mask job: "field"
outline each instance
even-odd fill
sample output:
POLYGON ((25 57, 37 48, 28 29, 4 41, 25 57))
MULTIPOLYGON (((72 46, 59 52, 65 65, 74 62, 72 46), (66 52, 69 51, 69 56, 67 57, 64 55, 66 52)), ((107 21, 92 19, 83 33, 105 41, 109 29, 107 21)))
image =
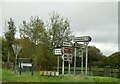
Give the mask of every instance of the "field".
POLYGON ((119 84, 120 84, 120 79, 116 78, 108 77, 92 76, 88 76, 87 78, 83 75, 69 75, 67 74, 63 76, 64 75, 61 75, 57 77, 48 76, 44 76, 40 75, 39 71, 35 72, 34 73, 33 77, 30 72, 23 72, 22 75, 16 74, 12 71, 7 69, 2 69, 2 81, 5 82, 95 82, 93 83, 98 82, 110 82, 108 83, 113 82, 115 82, 119 84))

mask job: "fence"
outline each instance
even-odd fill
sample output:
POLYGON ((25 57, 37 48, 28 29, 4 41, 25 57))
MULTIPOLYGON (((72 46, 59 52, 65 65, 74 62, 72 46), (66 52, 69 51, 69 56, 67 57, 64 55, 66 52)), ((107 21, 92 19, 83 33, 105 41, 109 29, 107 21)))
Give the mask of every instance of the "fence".
MULTIPOLYGON (((105 76, 109 77, 113 77, 120 78, 120 68, 113 67, 109 67, 108 66, 104 67, 89 67, 88 70, 88 75, 91 76, 104 76, 107 77, 105 76)), ((82 68, 78 67, 76 69, 76 74, 81 74, 81 69, 82 68)), ((65 74, 69 73, 68 72, 68 67, 65 67, 65 74)), ((70 72, 72 75, 74 72, 74 70, 72 66, 70 72)), ((62 68, 59 69, 61 75, 62 72, 62 68)), ((83 70, 84 74, 85 72, 85 67, 83 70)))
POLYGON ((113 67, 109 67, 107 66, 105 67, 93 67, 90 69, 89 67, 89 71, 92 72, 93 76, 102 76, 115 77, 120 78, 120 68, 113 67))

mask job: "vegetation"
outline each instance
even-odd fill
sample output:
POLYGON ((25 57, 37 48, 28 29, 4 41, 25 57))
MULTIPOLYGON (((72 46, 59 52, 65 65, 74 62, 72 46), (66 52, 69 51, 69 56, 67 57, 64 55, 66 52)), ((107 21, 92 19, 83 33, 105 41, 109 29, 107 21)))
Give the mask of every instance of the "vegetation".
MULTIPOLYGON (((2 58, 3 62, 9 61, 10 59, 10 62, 14 62, 15 60, 15 56, 13 52, 12 45, 13 44, 20 44, 22 47, 22 49, 18 56, 19 57, 27 58, 31 57, 34 61, 34 63, 37 69, 45 70, 49 70, 56 66, 57 62, 57 57, 54 56, 52 52, 55 47, 60 47, 60 45, 62 42, 63 41, 71 41, 71 40, 73 36, 71 33, 70 26, 70 24, 67 18, 64 18, 59 14, 55 12, 52 12, 50 15, 50 20, 47 22, 49 22, 46 26, 45 24, 38 16, 32 17, 31 16, 30 21, 23 21, 23 23, 21 24, 18 32, 20 33, 20 38, 15 38, 16 27, 11 17, 9 22, 8 20, 8 27, 7 25, 8 30, 7 30, 4 35, 0 40, 3 42, 1 43, 2 49, 2 58), (7 52, 9 53, 6 53, 7 52)), ((88 66, 98 66, 102 67, 106 66, 119 67, 120 58, 119 57, 120 52, 116 52, 111 55, 108 57, 104 56, 100 50, 94 46, 89 46, 88 49, 88 66)), ((77 59, 77 66, 80 66, 79 50, 78 48, 77 59)), ((65 64, 66 65, 67 65, 66 61, 65 64)), ((84 57, 85 58, 85 55, 84 53, 84 57)), ((84 59, 84 61, 86 60, 84 59)))
MULTIPOLYGON (((71 41, 73 36, 71 33, 70 27, 70 23, 68 19, 66 18, 64 18, 59 14, 55 12, 53 12, 50 14, 50 18, 47 25, 43 22, 41 18, 37 16, 33 17, 31 17, 29 21, 23 21, 19 28, 19 31, 16 31, 16 27, 17 28, 14 23, 14 21, 11 17, 10 19, 6 25, 7 25, 7 30, 4 34, 4 36, 0 38, 0 41, 2 41, 2 43, 0 43, 0 47, 2 47, 1 53, 0 53, 2 57, 2 63, 4 66, 2 67, 6 67, 12 69, 13 69, 14 64, 15 60, 15 55, 13 51, 12 45, 14 44, 18 44, 22 46, 22 49, 18 55, 18 58, 32 58, 34 62, 35 68, 36 69, 39 71, 40 70, 53 70, 55 66, 56 68, 57 62, 57 57, 53 55, 53 49, 56 48, 60 47, 62 42, 65 41, 71 41), (16 32, 20 34, 19 38, 15 38, 15 36, 16 32)), ((98 66, 102 67, 107 66, 115 67, 119 68, 120 66, 120 52, 115 52, 109 56, 108 57, 102 54, 101 50, 97 48, 94 46, 88 46, 88 66, 90 67, 94 66, 98 66)), ((80 76, 73 77, 75 76, 73 75, 70 76, 73 78, 75 78, 75 80, 70 79, 68 75, 57 77, 43 77, 37 72, 36 71, 35 76, 30 76, 26 73, 21 76, 16 75, 11 72, 12 71, 5 69, 7 70, 3 70, 3 75, 4 73, 3 80, 4 81, 47 81, 49 82, 52 81, 58 82, 56 81, 84 81, 84 79, 82 80, 78 80, 81 79, 80 76), (26 79, 30 78, 29 79, 29 80, 26 79), (16 79, 13 78, 15 77, 16 79)), ((81 66, 80 64, 79 49, 77 49, 77 66, 81 66)), ((101 77, 100 79, 96 77, 94 81, 101 81, 101 77)), ((85 53, 84 55, 84 67, 85 65, 85 53)), ((68 65, 68 62, 65 62, 65 66, 68 65)), ((71 65, 72 67, 74 62, 74 60, 71 65)), ((106 79, 107 80, 110 78, 106 79)), ((111 78, 110 81, 112 80, 111 78)), ((90 80, 85 80, 88 81, 90 80)))
POLYGON ((7 47, 6 48, 8 52, 7 62, 8 61, 9 62, 11 54, 12 56, 13 54, 12 44, 14 43, 15 35, 16 28, 12 19, 11 17, 9 22, 8 20, 8 29, 5 33, 6 43, 7 47))
POLYGON ((57 76, 59 77, 48 76, 44 76, 40 75, 39 71, 35 72, 33 76, 32 77, 30 72, 23 72, 21 76, 18 74, 16 74, 12 71, 7 69, 3 69, 2 77, 3 76, 2 78, 3 82, 115 82, 120 83, 120 79, 115 78, 107 77, 93 76, 95 77, 91 76, 88 76, 88 78, 84 77, 86 76, 80 75, 69 75, 67 74, 63 76, 64 75, 57 76))

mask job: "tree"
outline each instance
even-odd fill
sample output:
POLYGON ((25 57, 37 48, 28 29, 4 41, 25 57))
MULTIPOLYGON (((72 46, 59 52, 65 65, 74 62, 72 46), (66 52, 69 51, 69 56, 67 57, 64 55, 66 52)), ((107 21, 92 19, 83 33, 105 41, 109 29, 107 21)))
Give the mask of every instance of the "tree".
POLYGON ((120 52, 116 52, 112 54, 109 56, 110 61, 109 59, 109 62, 110 66, 117 67, 117 66, 120 67, 120 52))
POLYGON ((99 61, 94 62, 94 65, 96 65, 100 67, 109 66, 109 57, 107 57, 103 55, 99 57, 98 60, 99 61))
POLYGON ((22 58, 20 57, 25 58, 30 58, 28 57, 32 58, 32 55, 34 51, 33 50, 34 45, 33 44, 28 38, 23 38, 25 39, 21 38, 18 38, 20 39, 16 39, 15 42, 15 43, 20 45, 22 48, 18 55, 19 58, 22 58))
POLYGON ((94 46, 88 46, 88 62, 89 66, 95 65, 93 64, 98 61, 99 61, 100 56, 102 56, 100 49, 99 49, 94 46))
MULTIPOLYGON (((25 42, 28 41, 28 40, 33 44, 29 44, 33 46, 31 47, 32 46, 25 46, 24 49, 28 49, 29 51, 32 47, 32 51, 34 53, 30 54, 33 56, 31 56, 34 60, 34 62, 37 68, 40 69, 48 69, 56 64, 56 61, 54 61, 55 58, 52 53, 50 49, 49 43, 50 44, 48 37, 48 36, 47 32, 48 33, 45 28, 44 23, 40 18, 36 16, 37 17, 32 18, 34 17, 31 17, 29 22, 26 23, 26 21, 23 21, 23 24, 20 29, 20 35, 22 39, 24 39, 28 38, 27 39, 26 41, 24 40, 24 43, 21 44, 27 43, 25 42), (29 49, 27 48, 29 47, 29 49)), ((26 55, 28 54, 25 54, 27 52, 24 52, 24 51, 22 48, 23 52, 20 53, 25 53, 23 54, 26 55)), ((23 56, 26 57, 27 57, 27 56, 23 56)))
POLYGON ((35 60, 35 62, 34 62, 37 68, 37 69, 46 70, 50 70, 54 67, 56 66, 57 62, 57 60, 55 56, 53 56, 53 54, 50 50, 48 46, 44 45, 40 45, 40 44, 36 46, 35 55, 36 55, 35 60))
POLYGON ((71 36, 70 26, 69 22, 67 18, 65 19, 59 15, 59 14, 54 11, 50 14, 50 23, 49 21, 50 24, 48 32, 49 30, 49 37, 51 44, 52 50, 55 46, 56 47, 60 45, 62 41, 71 41, 71 38, 72 34, 71 36))
POLYGON ((27 23, 26 21, 23 21, 23 24, 20 29, 20 37, 23 38, 27 38, 32 42, 35 44, 44 43, 43 40, 46 33, 45 34, 45 29, 44 22, 37 16, 33 18, 33 17, 30 18, 30 22, 27 23))
POLYGON ((15 36, 16 28, 12 19, 11 17, 9 22, 8 20, 8 30, 9 31, 5 32, 5 37, 7 41, 8 51, 8 56, 7 60, 9 63, 10 56, 13 52, 12 45, 14 42, 15 36))
POLYGON ((0 42, 1 50, 2 61, 7 61, 7 57, 9 57, 6 55, 9 55, 5 52, 8 52, 8 47, 7 49, 8 45, 7 47, 7 40, 6 42, 5 38, 1 37, 3 38, 0 38, 1 42, 0 40, 1 44, 0 42))

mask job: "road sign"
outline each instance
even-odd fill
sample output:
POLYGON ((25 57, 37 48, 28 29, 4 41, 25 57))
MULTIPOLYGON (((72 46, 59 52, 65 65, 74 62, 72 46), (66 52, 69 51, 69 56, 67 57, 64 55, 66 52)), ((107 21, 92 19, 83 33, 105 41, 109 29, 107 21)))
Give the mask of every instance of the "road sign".
POLYGON ((72 53, 72 48, 64 48, 64 53, 72 53))
POLYGON ((83 49, 85 49, 86 45, 82 44, 80 44, 80 48, 83 49))
MULTIPOLYGON (((32 63, 21 63, 21 67, 23 68, 24 66, 31 67, 32 67, 32 63)), ((20 64, 19 62, 19 66, 20 68, 20 64)))
POLYGON ((70 42, 64 42, 63 41, 62 46, 67 47, 72 47, 72 43, 70 42))
POLYGON ((72 61, 72 55, 64 55, 64 61, 72 61))
POLYGON ((19 55, 18 54, 20 51, 22 47, 16 44, 17 45, 12 45, 15 55, 19 55))
POLYGON ((32 67, 30 68, 31 70, 31 75, 33 75, 33 60, 30 58, 18 58, 19 70, 20 76, 22 71, 22 69, 25 67, 23 66, 28 67, 32 67))
POLYGON ((16 56, 15 61, 15 72, 16 74, 17 66, 17 57, 22 47, 20 45, 16 44, 14 45, 12 45, 15 56, 16 56))
POLYGON ((82 36, 80 37, 75 37, 74 41, 77 42, 89 42, 93 39, 89 36, 82 36))
POLYGON ((54 49, 53 52, 54 55, 62 55, 62 51, 61 48, 57 48, 59 49, 54 49))

